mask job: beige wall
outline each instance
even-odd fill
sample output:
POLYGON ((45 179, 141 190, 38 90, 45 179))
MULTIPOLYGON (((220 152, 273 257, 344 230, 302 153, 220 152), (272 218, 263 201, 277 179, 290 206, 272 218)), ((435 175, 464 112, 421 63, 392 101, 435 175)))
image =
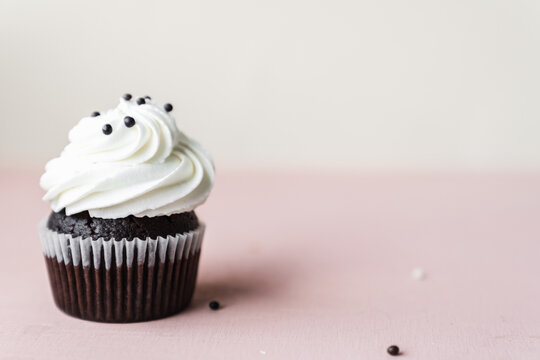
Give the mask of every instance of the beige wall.
POLYGON ((163 102, 172 101, 181 128, 204 143, 222 166, 343 166, 357 168, 500 168, 517 167, 540 168, 540 3, 536 1, 378 1, 238 1, 114 1, 0 0, 0 104, 2 108, 0 152, 1 162, 38 163, 57 154, 66 143, 67 132, 80 117, 115 105, 121 93, 148 94, 163 102))

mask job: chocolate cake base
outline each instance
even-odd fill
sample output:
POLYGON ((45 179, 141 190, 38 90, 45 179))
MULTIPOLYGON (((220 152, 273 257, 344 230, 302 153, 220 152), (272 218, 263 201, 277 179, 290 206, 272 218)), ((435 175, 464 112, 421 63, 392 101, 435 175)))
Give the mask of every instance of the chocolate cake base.
POLYGON ((179 312, 189 304, 195 288, 201 244, 204 232, 204 224, 200 224, 194 212, 189 212, 167 216, 137 218, 133 216, 119 219, 109 219, 91 218, 87 212, 67 216, 64 211, 52 214, 38 225, 53 294, 56 305, 67 314, 86 320, 115 323, 144 321, 162 318, 179 312))
POLYGON ((74 237, 91 237, 96 240, 100 238, 111 239, 124 239, 131 240, 135 238, 144 239, 148 237, 153 238, 181 233, 185 233, 196 229, 199 225, 198 219, 194 211, 191 211, 167 216, 147 217, 141 217, 129 216, 124 218, 112 219, 95 218, 91 217, 87 211, 71 215, 66 215, 65 208, 58 212, 51 212, 47 221, 47 228, 53 231, 63 234, 69 234, 74 237))
POLYGON ((56 257, 45 257, 53 295, 55 303, 61 310, 70 315, 82 319, 101 322, 112 322, 116 323, 145 321, 157 319, 172 315, 179 312, 189 304, 193 295, 197 276, 200 251, 188 256, 162 262, 157 261, 152 267, 146 264, 131 266, 112 264, 110 268, 101 267, 97 269, 92 266, 74 265, 70 263, 59 262, 56 257))

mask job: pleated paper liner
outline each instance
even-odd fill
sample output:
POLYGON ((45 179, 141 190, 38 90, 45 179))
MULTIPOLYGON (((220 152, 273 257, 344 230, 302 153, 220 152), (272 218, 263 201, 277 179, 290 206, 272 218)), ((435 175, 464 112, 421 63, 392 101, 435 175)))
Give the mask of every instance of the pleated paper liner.
POLYGON ((39 232, 55 303, 65 313, 86 320, 115 323, 145 321, 166 317, 179 312, 190 303, 195 288, 201 245, 205 228, 202 223, 196 230, 172 236, 131 240, 99 239, 76 237, 48 230, 45 219, 39 223, 39 232))

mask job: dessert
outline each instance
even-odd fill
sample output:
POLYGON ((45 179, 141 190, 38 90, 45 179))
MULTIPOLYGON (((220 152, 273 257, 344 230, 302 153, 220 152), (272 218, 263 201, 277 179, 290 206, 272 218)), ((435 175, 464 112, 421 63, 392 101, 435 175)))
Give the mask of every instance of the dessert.
POLYGON ((188 305, 194 292, 201 246, 205 226, 193 211, 207 199, 214 183, 214 166, 211 158, 199 144, 179 131, 171 114, 173 108, 171 104, 158 105, 150 97, 134 99, 126 93, 116 108, 102 113, 96 112, 82 119, 69 133, 69 143, 59 157, 48 162, 40 183, 46 193, 43 199, 51 202, 52 214, 39 223, 39 231, 55 302, 60 309, 73 316, 89 320, 109 322, 127 322, 151 320, 175 314, 188 305))

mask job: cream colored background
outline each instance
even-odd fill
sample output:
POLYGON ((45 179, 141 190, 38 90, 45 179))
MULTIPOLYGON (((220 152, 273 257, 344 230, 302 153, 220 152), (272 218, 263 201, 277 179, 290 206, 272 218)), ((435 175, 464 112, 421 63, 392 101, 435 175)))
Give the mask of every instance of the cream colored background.
POLYGON ((248 1, 41 1, 0 0, 0 104, 2 108, 0 154, 2 163, 41 164, 56 154, 66 145, 67 132, 81 116, 116 105, 117 98, 126 91, 140 95, 148 94, 162 102, 172 102, 181 128, 204 143, 222 167, 262 166, 380 168, 384 169, 467 168, 540 168, 540 3, 536 1, 302 1, 298 0, 248 1))

